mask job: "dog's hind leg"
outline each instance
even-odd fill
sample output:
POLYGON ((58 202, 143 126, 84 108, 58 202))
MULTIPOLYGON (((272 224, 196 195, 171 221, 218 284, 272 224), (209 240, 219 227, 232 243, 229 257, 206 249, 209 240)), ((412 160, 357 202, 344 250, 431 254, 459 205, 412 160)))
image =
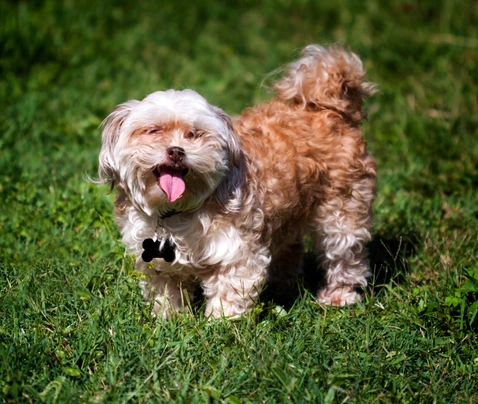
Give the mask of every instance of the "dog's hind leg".
POLYGON ((325 272, 325 285, 319 290, 317 295, 320 302, 331 305, 342 306, 352 304, 361 299, 361 288, 367 285, 367 278, 370 274, 366 244, 371 238, 370 230, 372 218, 371 207, 374 196, 374 187, 369 178, 356 183, 348 197, 341 197, 337 196, 320 206, 317 222, 318 229, 315 233, 317 237, 317 246, 320 252, 321 265, 325 272))
POLYGON ((304 250, 303 244, 300 237, 297 242, 295 242, 283 247, 273 255, 270 267, 268 279, 268 287, 273 296, 282 297, 292 294, 297 291, 299 271, 301 267, 304 250))

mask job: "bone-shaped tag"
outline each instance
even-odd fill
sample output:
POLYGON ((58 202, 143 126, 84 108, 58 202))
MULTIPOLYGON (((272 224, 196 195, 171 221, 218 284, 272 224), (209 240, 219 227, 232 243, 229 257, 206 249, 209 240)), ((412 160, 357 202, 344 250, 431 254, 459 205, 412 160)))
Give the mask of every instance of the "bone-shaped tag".
POLYGON ((147 262, 151 262, 155 258, 163 258, 167 262, 171 262, 175 260, 174 244, 171 243, 169 239, 166 240, 164 246, 160 251, 161 240, 154 240, 150 238, 143 240, 142 246, 144 250, 142 256, 143 261, 147 262))

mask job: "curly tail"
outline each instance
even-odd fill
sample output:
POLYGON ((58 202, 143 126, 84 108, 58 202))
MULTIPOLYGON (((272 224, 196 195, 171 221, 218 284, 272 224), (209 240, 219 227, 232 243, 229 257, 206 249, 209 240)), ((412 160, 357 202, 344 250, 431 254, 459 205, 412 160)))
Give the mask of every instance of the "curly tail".
POLYGON ((341 48, 336 46, 326 49, 321 46, 313 44, 304 48, 301 54, 301 58, 284 66, 278 71, 285 72, 284 76, 271 86, 277 91, 277 96, 284 100, 290 100, 304 108, 323 109, 332 109, 344 114, 353 121, 358 123, 364 116, 362 109, 363 99, 375 93, 375 84, 361 81, 365 75, 361 61, 358 56, 341 48))

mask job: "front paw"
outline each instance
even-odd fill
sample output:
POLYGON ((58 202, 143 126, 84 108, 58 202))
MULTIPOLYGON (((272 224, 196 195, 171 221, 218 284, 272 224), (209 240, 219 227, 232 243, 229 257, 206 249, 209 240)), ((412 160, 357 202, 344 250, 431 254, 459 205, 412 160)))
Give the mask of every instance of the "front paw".
POLYGON ((247 312, 248 310, 244 301, 241 297, 236 301, 230 301, 225 299, 213 298, 208 303, 206 307, 205 314, 206 317, 215 318, 222 318, 235 319, 239 318, 247 312))
POLYGON ((355 287, 350 285, 330 285, 325 287, 318 291, 317 295, 319 302, 328 305, 337 306, 341 306, 352 305, 362 300, 362 295, 359 290, 355 287))
POLYGON ((151 311, 151 317, 156 318, 160 320, 168 320, 170 317, 170 309, 162 304, 155 302, 151 311))
POLYGON ((140 285, 143 290, 143 299, 147 305, 152 303, 152 310, 151 315, 156 318, 161 319, 169 319, 173 313, 183 312, 188 311, 190 307, 190 303, 194 298, 193 285, 174 281, 169 277, 160 278, 160 277, 151 278, 149 283, 141 280, 140 285), (178 286, 179 283, 181 287, 178 286))

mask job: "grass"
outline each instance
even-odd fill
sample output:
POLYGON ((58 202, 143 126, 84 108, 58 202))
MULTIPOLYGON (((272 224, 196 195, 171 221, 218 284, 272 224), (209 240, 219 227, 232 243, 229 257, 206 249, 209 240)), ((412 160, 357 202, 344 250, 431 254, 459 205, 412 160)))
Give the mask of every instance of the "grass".
POLYGON ((270 0, 180 2, 66 1, 47 0, 38 2, 0 2, 0 221, 0 402, 277 402, 370 403, 374 402, 469 403, 478 402, 478 255, 478 142, 478 7, 472 1, 368 1, 338 0, 334 2, 270 0), (152 319, 142 303, 136 273, 120 242, 112 217, 112 195, 85 180, 96 173, 100 139, 98 125, 116 104, 160 89, 192 87, 232 114, 270 95, 259 85, 267 73, 296 56, 298 48, 311 43, 342 43, 362 56, 370 80, 379 84, 380 93, 368 101, 369 119, 363 128, 379 167, 379 191, 374 207, 376 234, 370 250, 375 275, 362 303, 350 308, 322 307, 316 303, 309 287, 301 288, 292 304, 281 307, 267 297, 246 317, 238 321, 206 321, 199 301, 192 314, 163 323, 152 319))

